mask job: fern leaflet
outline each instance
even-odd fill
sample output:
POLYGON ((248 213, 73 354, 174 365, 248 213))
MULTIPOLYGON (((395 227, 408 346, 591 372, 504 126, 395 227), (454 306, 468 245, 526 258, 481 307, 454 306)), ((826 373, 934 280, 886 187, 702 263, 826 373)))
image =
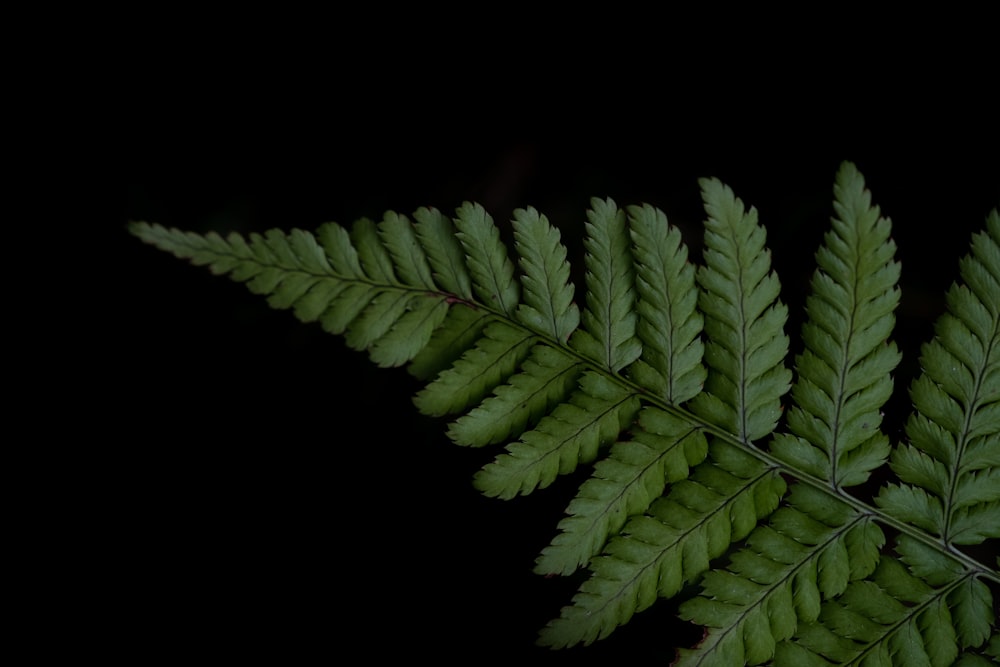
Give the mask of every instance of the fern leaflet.
POLYGON ((783 365, 789 342, 783 331, 788 309, 778 300, 780 286, 777 277, 770 269, 770 256, 765 246, 766 232, 758 223, 756 209, 745 210, 744 205, 727 186, 714 179, 701 179, 702 194, 708 216, 705 225, 705 264, 696 275, 700 285, 699 306, 705 317, 705 332, 708 338, 704 357, 711 370, 704 391, 692 399, 692 409, 715 425, 725 428, 743 442, 748 443, 772 433, 780 414, 780 397, 788 390, 791 373, 783 365))
POLYGON ((790 638, 797 630, 799 619, 812 622, 819 616, 821 599, 833 599, 845 591, 850 581, 868 577, 878 562, 885 536, 872 518, 808 485, 796 484, 784 505, 750 534, 744 547, 733 554, 727 569, 708 572, 702 579, 703 594, 681 605, 681 616, 711 629, 697 650, 681 652, 680 664, 760 664, 773 658, 777 643, 790 638))
POLYGON ((629 521, 601 555, 591 561, 592 575, 581 587, 570 605, 541 632, 541 644, 557 648, 581 643, 588 644, 609 634, 618 626, 627 622, 635 612, 648 608, 659 597, 672 597, 708 569, 711 560, 722 555, 732 543, 745 537, 759 519, 773 511, 786 488, 783 480, 775 471, 724 442, 715 441, 705 462, 694 468, 688 478, 673 485, 667 495, 654 501, 648 512, 629 521))
POLYGON ((876 500, 881 508, 936 535, 946 544, 977 544, 988 538, 1000 538, 1000 435, 996 426, 1000 419, 1000 298, 1000 217, 995 209, 987 220, 987 230, 973 238, 972 254, 964 259, 959 270, 966 284, 956 284, 947 294, 948 312, 937 321, 935 339, 924 346, 921 358, 923 372, 910 388, 915 410, 905 428, 910 444, 898 447, 892 452, 891 467, 905 484, 886 486, 876 500))
POLYGON ((893 391, 891 374, 901 357, 893 343, 885 342, 894 324, 892 312, 900 297, 896 288, 901 266, 892 259, 896 247, 889 238, 890 221, 879 217, 879 208, 872 206, 862 178, 853 165, 844 164, 838 173, 834 193, 835 217, 825 243, 816 256, 819 267, 812 281, 812 292, 807 301, 808 320, 801 330, 806 349, 797 359, 798 376, 792 394, 795 405, 789 412, 786 423, 792 434, 775 436, 770 448, 775 455, 838 488, 860 484, 867 480, 872 470, 882 465, 889 453, 889 439, 880 429, 880 409, 893 391))

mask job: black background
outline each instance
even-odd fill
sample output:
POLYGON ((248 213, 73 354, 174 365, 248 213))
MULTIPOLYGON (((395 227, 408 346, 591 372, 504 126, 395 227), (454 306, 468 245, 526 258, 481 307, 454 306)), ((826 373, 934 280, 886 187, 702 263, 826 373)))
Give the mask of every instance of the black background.
MULTIPOLYGON (((990 82, 969 72, 960 80, 918 50, 902 69, 894 61, 875 67, 862 54, 803 70, 787 52, 746 65, 740 57, 645 53, 641 70, 592 51, 583 37, 567 39, 559 55, 536 59, 526 53, 528 37, 480 44, 474 33, 366 30, 352 46, 329 46, 353 30, 344 25, 310 48, 249 38, 216 42, 214 35, 131 44, 142 64, 121 80, 120 205, 108 219, 107 306, 117 316, 93 362, 112 392, 92 418, 107 437, 87 462, 99 472, 87 498, 87 549, 98 566, 94 591, 114 609, 90 641, 124 657, 342 658, 353 654, 470 660, 533 658, 557 665, 614 655, 673 657, 675 646, 697 642, 699 631, 674 620, 670 604, 659 605, 591 647, 552 653, 533 645, 537 631, 569 601, 580 579, 545 579, 530 572, 582 477, 510 502, 482 498, 471 486, 471 475, 498 452, 456 448, 444 435, 447 422, 419 416, 410 399, 419 386, 403 369, 380 369, 314 324, 303 324, 238 285, 144 245, 124 231, 127 220, 146 220, 199 232, 306 228, 433 205, 448 213, 467 199, 483 203, 504 231, 514 208, 534 205, 562 230, 573 261, 582 261, 579 235, 590 197, 611 197, 621 205, 648 202, 663 209, 697 254, 702 216, 697 178, 716 175, 759 211, 793 319, 800 317, 815 250, 829 221, 834 175, 842 159, 856 162, 893 227, 903 269, 898 339, 905 355, 896 386, 907 382, 971 234, 1000 201, 997 124, 985 99, 990 82)), ((614 32, 613 52, 629 52, 629 36, 614 32)))

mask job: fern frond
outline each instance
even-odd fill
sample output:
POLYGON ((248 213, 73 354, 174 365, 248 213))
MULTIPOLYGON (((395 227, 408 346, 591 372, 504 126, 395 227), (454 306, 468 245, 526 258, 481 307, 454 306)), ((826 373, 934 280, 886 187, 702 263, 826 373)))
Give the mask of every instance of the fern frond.
POLYGON ((641 345, 636 335, 633 264, 630 252, 624 212, 620 211, 611 199, 604 200, 591 199, 591 207, 588 211, 584 239, 586 274, 586 306, 582 318, 582 327, 573 337, 571 344, 577 351, 616 373, 634 361, 640 355, 641 345))
MULTIPOLYGON (((696 309, 695 273, 677 229, 670 227, 664 214, 650 206, 628 208, 629 231, 634 240, 634 261, 621 256, 626 246, 624 215, 611 200, 593 200, 588 217, 588 306, 583 318, 584 330, 573 335, 572 344, 612 370, 635 360, 628 368, 628 375, 641 386, 648 388, 670 403, 679 404, 699 392, 706 373, 702 365, 701 318, 696 309), (637 323, 620 310, 622 303, 633 304, 638 317, 637 323), (636 266, 638 302, 633 302, 632 277, 627 267, 636 266), (641 340, 641 359, 634 358, 641 340)), ((537 560, 536 572, 568 574, 598 553, 608 536, 617 533, 628 515, 641 514, 664 489, 666 483, 684 479, 689 467, 704 459, 706 443, 694 422, 647 407, 629 436, 612 446, 608 457, 596 463, 593 476, 580 487, 579 494, 567 509, 558 534, 537 560)))
POLYGON ((520 289, 515 277, 515 268, 501 239, 499 231, 489 214, 479 204, 465 203, 456 212, 455 224, 458 238, 464 250, 464 259, 472 280, 474 293, 482 304, 508 317, 514 318, 520 297, 520 289))
MULTIPOLYGON (((448 295, 430 290, 433 285, 404 286, 396 279, 392 255, 379 239, 379 227, 364 218, 356 224, 351 233, 336 225, 324 225, 318 232, 319 241, 310 233, 296 229, 287 234, 273 229, 264 235, 251 234, 248 242, 235 233, 224 239, 213 233, 201 236, 145 223, 133 223, 129 229, 142 240, 198 265, 204 265, 217 274, 229 274, 234 280, 245 282, 252 292, 267 296, 269 305, 275 308, 290 309, 303 321, 317 321, 330 333, 344 334, 346 343, 354 349, 367 350, 372 360, 381 366, 403 365, 424 348, 447 315, 448 295)), ((418 279, 430 278, 416 269, 422 257, 417 247, 408 256, 407 265, 418 279)), ((405 218, 389 216, 384 225, 397 231, 409 225, 405 218)))
POLYGON ((931 341, 921 352, 922 373, 911 386, 914 411, 906 426, 907 442, 891 449, 880 420, 900 355, 890 338, 900 276, 889 228, 853 164, 844 163, 835 180, 833 225, 817 254, 794 385, 785 361, 790 343, 783 329, 788 316, 757 215, 717 179, 699 181, 706 215, 703 266, 691 264, 680 232, 653 206, 618 207, 612 199, 591 199, 584 230, 585 300, 578 307, 561 232, 533 207, 514 211, 512 256, 491 217, 478 204, 464 203, 451 219, 432 208, 418 209, 412 219, 390 212, 380 220, 263 234, 198 235, 140 222, 129 227, 142 240, 243 283, 270 303, 330 331, 383 366, 403 366, 426 383, 414 399, 421 413, 451 418, 448 435, 463 447, 504 446, 473 478, 474 486, 486 495, 505 499, 546 487, 562 475, 590 467, 553 539, 536 560, 537 573, 566 575, 589 568, 572 602, 542 630, 538 643, 555 648, 598 641, 661 598, 701 591, 680 605, 681 616, 707 628, 703 642, 678 656, 683 664, 971 664, 1000 657, 991 589, 1000 575, 958 548, 1000 537, 1000 217, 991 211, 985 232, 975 236, 931 341), (873 506, 844 490, 867 481, 887 459, 898 479, 883 486, 873 506), (775 434, 790 385, 792 402, 782 432, 775 434))
POLYGON ((580 464, 595 461, 600 448, 611 444, 632 421, 640 408, 638 396, 605 377, 592 371, 586 371, 580 379, 578 388, 567 401, 559 404, 543 417, 535 428, 524 433, 518 440, 507 445, 504 452, 474 476, 474 485, 487 495, 506 499, 550 485, 559 475, 573 472, 580 464))
POLYGON ((785 504, 749 535, 745 547, 732 554, 727 569, 707 572, 702 579, 702 594, 680 605, 681 617, 710 628, 696 650, 681 650, 677 664, 759 664, 773 658, 777 643, 793 636, 799 620, 814 621, 819 614, 821 600, 834 598, 844 592, 850 581, 867 577, 875 569, 885 537, 872 517, 805 484, 793 485, 785 504))
POLYGON ((600 552, 608 536, 618 532, 629 516, 643 513, 657 497, 662 495, 667 483, 682 480, 688 476, 689 468, 701 462, 707 453, 707 444, 704 434, 689 422, 655 408, 647 407, 640 413, 630 438, 614 444, 608 456, 595 464, 593 476, 582 484, 576 497, 566 510, 568 516, 559 523, 559 533, 537 558, 535 571, 541 574, 570 574, 600 552))
POLYGON ((378 228, 379 238, 391 257, 392 272, 397 275, 402 284, 410 286, 422 286, 430 290, 439 289, 432 277, 430 265, 414 226, 406 217, 393 212, 387 212, 378 228))
POLYGON ((985 642, 995 631, 991 624, 992 598, 989 588, 972 572, 959 567, 940 567, 940 554, 931 557, 939 562, 936 571, 929 573, 925 560, 925 546, 902 535, 896 546, 903 560, 882 559, 871 578, 852 582, 841 596, 824 603, 816 621, 800 623, 795 636, 778 644, 775 653, 775 665, 804 665, 819 664, 952 665, 959 656, 974 662, 985 642), (922 571, 925 577, 915 576, 914 570, 922 571))
POLYGON ((465 256, 451 220, 435 208, 421 207, 414 213, 416 237, 426 254, 427 261, 432 271, 434 284, 458 298, 469 301, 473 298, 471 279, 466 268, 465 256))
POLYGON ((517 311, 517 318, 535 331, 546 334, 556 341, 565 342, 576 328, 580 318, 577 306, 573 303, 574 289, 569 280, 570 268, 566 258, 566 248, 561 244, 559 231, 550 225, 546 217, 529 207, 515 211, 513 221, 515 243, 523 273, 521 277, 523 301, 517 311))
POLYGON ((779 301, 780 283, 770 268, 770 255, 765 246, 766 232, 757 222, 757 211, 753 208, 747 211, 731 189, 715 179, 700 179, 706 213, 704 264, 698 271, 697 280, 702 289, 698 305, 705 318, 704 328, 708 339, 705 349, 705 360, 709 367, 705 390, 692 399, 691 407, 699 415, 734 434, 739 440, 748 443, 766 436, 774 430, 781 412, 780 398, 789 389, 791 373, 783 364, 790 343, 783 331, 788 309, 779 301))
POLYGON ((530 332, 502 321, 491 321, 481 330, 481 336, 471 348, 449 368, 442 372, 416 395, 414 402, 422 413, 433 416, 441 416, 460 412, 483 399, 487 394, 513 374, 528 355, 536 343, 534 335, 530 332))
POLYGON ((577 358, 555 348, 545 345, 536 345, 527 359, 520 364, 520 370, 509 377, 494 390, 494 395, 487 398, 475 408, 451 424, 448 434, 459 445, 481 446, 506 442, 513 436, 520 435, 529 425, 533 425, 555 405, 565 399, 567 395, 575 386, 582 369, 580 362, 577 358))
POLYGON ((667 495, 655 501, 647 513, 630 519, 619 535, 611 539, 604 552, 590 561, 591 577, 582 584, 571 605, 563 608, 560 617, 549 622, 540 634, 539 644, 555 648, 590 643, 606 636, 637 612, 647 608, 659 597, 671 597, 708 569, 710 560, 719 556, 734 542, 748 535, 759 519, 773 512, 786 488, 784 480, 772 469, 725 442, 715 440, 711 445, 708 459, 692 470, 689 477, 672 485, 667 495))
MULTIPOLYGON (((428 381, 452 366, 466 350, 472 349, 483 334, 484 328, 495 319, 493 314, 485 310, 467 307, 451 307, 441 325, 432 335, 426 346, 414 356, 407 369, 410 374, 419 379, 428 381)), ((450 412, 457 412, 460 408, 446 409, 439 413, 432 410, 424 410, 429 414, 446 414, 450 412)))
POLYGON ((914 411, 905 427, 909 442, 893 450, 889 465, 903 483, 884 486, 876 500, 879 506, 897 519, 915 524, 940 537, 945 544, 972 544, 1000 536, 1000 298, 1000 216, 995 208, 987 219, 986 231, 973 237, 970 254, 959 264, 963 283, 954 285, 946 295, 947 312, 937 320, 934 339, 923 347, 921 357, 922 373, 910 387, 914 411))
POLYGON ((889 440, 881 430, 881 408, 891 395, 893 384, 891 374, 902 358, 893 342, 886 342, 894 324, 893 309, 898 305, 900 264, 894 261, 895 245, 890 238, 890 220, 880 217, 879 207, 871 205, 871 196, 855 166, 847 162, 839 169, 834 190, 835 216, 822 248, 816 254, 818 266, 807 303, 808 320, 801 330, 806 349, 796 360, 798 376, 791 392, 795 405, 789 412, 786 425, 792 433, 776 435, 771 444, 772 453, 796 467, 830 483, 834 489, 865 483, 872 471, 882 465, 889 454, 889 440))
MULTIPOLYGON (((375 282, 393 284, 401 284, 396 277, 391 256, 381 240, 378 227, 371 219, 363 218, 356 221, 350 231, 350 237, 351 243, 356 250, 358 258, 365 275, 375 282)), ((280 232, 273 232, 275 240, 280 237, 280 232)), ((283 268, 289 268, 286 264, 283 268)))
POLYGON ((639 384, 655 392, 669 403, 678 405, 690 399, 701 391, 707 373, 702 363, 704 348, 701 338, 703 319, 697 308, 698 293, 695 287, 695 268, 687 259, 687 249, 677 228, 669 225, 665 215, 649 205, 629 207, 628 212, 636 267, 638 300, 634 309, 638 315, 637 332, 642 344, 641 358, 629 368, 629 374, 639 384))

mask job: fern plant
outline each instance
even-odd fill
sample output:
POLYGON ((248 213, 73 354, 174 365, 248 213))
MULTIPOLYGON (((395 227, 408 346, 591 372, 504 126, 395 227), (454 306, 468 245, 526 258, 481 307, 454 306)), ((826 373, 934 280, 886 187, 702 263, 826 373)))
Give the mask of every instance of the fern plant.
POLYGON ((757 214, 716 178, 699 181, 705 212, 702 264, 693 264, 681 234, 657 208, 593 199, 585 222, 584 297, 579 306, 560 232, 533 207, 516 211, 512 219, 514 259, 488 212, 467 202, 451 217, 424 207, 409 217, 390 212, 379 222, 360 219, 349 230, 331 222, 315 230, 242 235, 197 234, 136 221, 129 230, 145 242, 240 282, 305 322, 316 322, 383 367, 404 365, 424 383, 414 402, 425 415, 451 418, 447 434, 458 446, 503 448, 472 480, 481 493, 503 499, 530 494, 583 467, 588 473, 535 565, 539 575, 586 575, 573 599, 539 634, 539 643, 556 649, 601 640, 659 599, 679 597, 681 617, 705 628, 701 642, 678 651, 678 665, 880 665, 987 665, 1000 658, 994 595, 1000 576, 995 540, 1000 537, 1000 214, 993 209, 960 265, 960 279, 947 294, 947 308, 920 354, 921 372, 909 389, 913 407, 901 442, 893 442, 881 426, 901 353, 892 341, 900 268, 888 218, 882 217, 856 167, 845 162, 835 177, 832 225, 818 251, 801 331, 802 351, 789 360, 788 316, 757 214))

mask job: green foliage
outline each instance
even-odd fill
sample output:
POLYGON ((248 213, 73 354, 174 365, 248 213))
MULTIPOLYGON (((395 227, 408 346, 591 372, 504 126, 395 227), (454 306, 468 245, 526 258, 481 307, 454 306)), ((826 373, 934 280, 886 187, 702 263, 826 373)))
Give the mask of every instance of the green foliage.
POLYGON ((144 241, 236 280, 302 320, 317 322, 383 367, 404 365, 425 383, 414 402, 425 415, 451 418, 448 436, 462 447, 504 447, 473 479, 485 495, 506 499, 531 493, 582 467, 588 473, 535 566, 539 575, 567 575, 587 570, 576 596, 540 633, 539 643, 556 649, 600 640, 659 599, 681 596, 680 616, 706 629, 700 644, 678 650, 679 664, 876 665, 990 664, 1000 653, 992 590, 1000 581, 995 562, 981 562, 969 547, 994 548, 1000 535, 1000 216, 994 209, 974 238, 931 341, 923 347, 904 441, 893 445, 881 422, 901 354, 892 340, 900 270, 890 228, 853 165, 845 162, 835 178, 832 226, 818 251, 794 370, 786 366, 788 312, 757 215, 717 179, 700 181, 706 214, 703 265, 692 264, 684 241, 662 212, 648 205, 620 208, 611 200, 592 200, 584 228, 585 299, 580 309, 560 233, 534 208, 518 210, 512 222, 515 263, 488 213, 474 203, 461 206, 452 219, 433 209, 357 222, 349 230, 332 223, 315 230, 227 236, 188 233, 138 221, 129 230, 144 241), (874 504, 847 490, 875 483, 874 504))
POLYGON ((811 282, 812 292, 807 301, 808 320, 801 330, 806 349, 797 359, 798 378, 793 390, 793 404, 787 419, 789 434, 776 434, 770 450, 783 460, 839 487, 863 484, 873 470, 882 465, 889 453, 889 439, 878 428, 881 422, 880 408, 891 395, 893 383, 891 374, 901 359, 894 343, 888 341, 894 322, 893 312, 899 300, 898 281, 901 265, 893 260, 895 246, 889 236, 891 223, 880 216, 857 173, 843 169, 836 180, 833 225, 817 255, 818 269, 811 282))

